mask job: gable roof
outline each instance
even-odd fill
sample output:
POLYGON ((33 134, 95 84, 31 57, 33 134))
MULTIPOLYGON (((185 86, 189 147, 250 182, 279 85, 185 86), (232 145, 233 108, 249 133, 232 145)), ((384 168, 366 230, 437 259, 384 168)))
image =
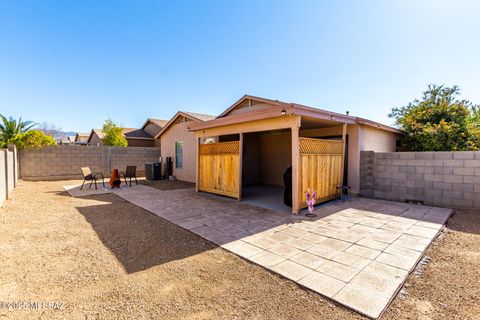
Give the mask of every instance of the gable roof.
POLYGON ((237 108, 243 103, 250 100, 252 101, 261 102, 277 106, 285 105, 289 105, 288 103, 277 100, 268 99, 254 96, 245 94, 247 95, 243 96, 233 104, 220 114, 217 118, 221 118, 226 116, 231 112, 237 108))
POLYGON ((79 132, 73 137, 75 137, 75 141, 76 141, 81 138, 86 138, 84 137, 88 138, 90 134, 91 133, 83 133, 79 132))
MULTIPOLYGON (((145 131, 141 129, 133 128, 122 128, 122 134, 125 138, 130 139, 153 139, 153 137, 145 131)), ((100 138, 98 139, 103 139, 104 135, 103 130, 101 129, 92 129, 88 137, 87 143, 88 142, 89 144, 94 133, 95 134, 100 138)))
POLYGON ((216 117, 211 115, 199 113, 189 112, 183 111, 183 113, 191 117, 202 121, 206 121, 211 120, 216 118, 216 117))
POLYGON ((182 111, 178 111, 168 122, 162 129, 154 138, 156 139, 160 137, 164 132, 168 130, 168 128, 174 124, 178 118, 182 116, 195 122, 202 122, 212 120, 216 118, 215 116, 204 114, 190 112, 182 111))
POLYGON ((153 137, 147 132, 141 129, 136 129, 130 130, 130 128, 126 128, 128 129, 124 129, 123 134, 125 138, 130 139, 153 139, 153 137))
POLYGON ((250 121, 256 119, 264 119, 279 116, 280 112, 283 114, 294 114, 350 124, 359 124, 371 126, 376 128, 401 134, 404 134, 401 130, 381 124, 377 122, 358 117, 351 116, 295 103, 287 103, 282 101, 263 98, 250 95, 244 95, 232 105, 223 112, 216 118, 200 124, 196 124, 191 127, 193 131, 225 125, 240 123, 250 121), (234 110, 242 105, 245 101, 253 101, 267 104, 272 106, 261 109, 238 114, 228 115, 234 110))
POLYGON ((142 126, 141 129, 145 129, 146 126, 150 123, 152 123, 161 128, 163 128, 168 122, 168 120, 158 119, 152 118, 148 118, 142 126))
POLYGON ((93 134, 95 134, 101 139, 103 139, 103 131, 100 129, 94 129, 96 128, 92 129, 88 137, 87 143, 88 142, 89 144, 93 136, 93 134))

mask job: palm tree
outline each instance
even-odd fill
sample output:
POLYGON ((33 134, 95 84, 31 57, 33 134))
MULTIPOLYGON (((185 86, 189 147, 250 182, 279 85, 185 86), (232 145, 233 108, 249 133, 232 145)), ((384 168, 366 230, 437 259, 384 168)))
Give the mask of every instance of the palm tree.
POLYGON ((22 121, 21 116, 18 120, 15 120, 11 117, 7 118, 0 114, 0 117, 2 121, 0 124, 0 147, 6 147, 11 140, 18 134, 25 132, 29 130, 37 124, 31 121, 22 121))

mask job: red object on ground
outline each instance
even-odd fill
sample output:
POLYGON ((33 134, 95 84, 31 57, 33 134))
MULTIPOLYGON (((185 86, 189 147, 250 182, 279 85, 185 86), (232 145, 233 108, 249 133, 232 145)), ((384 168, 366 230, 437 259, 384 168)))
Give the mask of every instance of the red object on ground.
POLYGON ((120 188, 121 182, 121 180, 119 176, 119 172, 118 169, 113 169, 112 172, 111 177, 109 181, 111 188, 120 188))

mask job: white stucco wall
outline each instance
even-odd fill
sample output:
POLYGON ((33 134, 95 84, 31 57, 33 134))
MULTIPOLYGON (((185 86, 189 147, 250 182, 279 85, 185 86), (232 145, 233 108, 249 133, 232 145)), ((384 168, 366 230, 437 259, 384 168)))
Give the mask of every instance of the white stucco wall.
POLYGON ((361 125, 361 131, 360 150, 363 151, 388 152, 396 152, 396 141, 402 137, 396 133, 384 130, 369 126, 361 125))

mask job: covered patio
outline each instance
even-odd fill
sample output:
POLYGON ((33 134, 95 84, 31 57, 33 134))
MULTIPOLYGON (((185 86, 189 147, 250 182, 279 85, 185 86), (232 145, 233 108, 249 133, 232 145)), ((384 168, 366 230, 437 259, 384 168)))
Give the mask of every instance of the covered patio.
POLYGON ((267 192, 269 188, 285 188, 286 192, 281 201, 291 206, 291 212, 298 213, 306 206, 306 194, 308 189, 317 191, 317 204, 340 197, 342 186, 347 185, 347 165, 348 151, 347 147, 348 125, 356 123, 353 117, 299 105, 282 103, 258 98, 253 99, 241 99, 216 119, 192 125, 189 129, 194 132, 198 140, 196 190, 223 195, 241 200, 250 193, 243 193, 244 187, 251 191, 253 187, 265 186, 262 192, 267 192))

